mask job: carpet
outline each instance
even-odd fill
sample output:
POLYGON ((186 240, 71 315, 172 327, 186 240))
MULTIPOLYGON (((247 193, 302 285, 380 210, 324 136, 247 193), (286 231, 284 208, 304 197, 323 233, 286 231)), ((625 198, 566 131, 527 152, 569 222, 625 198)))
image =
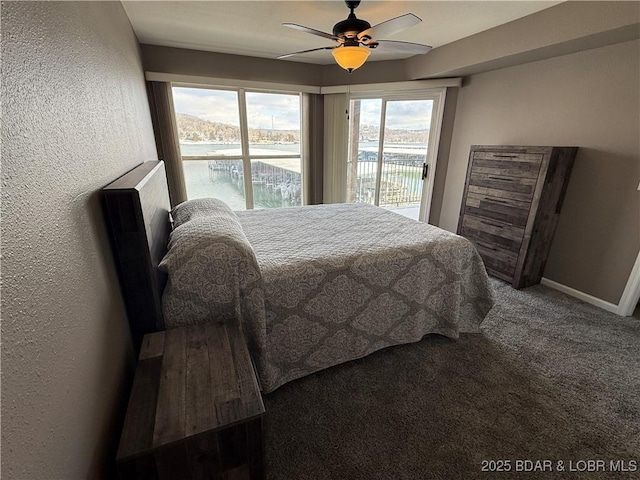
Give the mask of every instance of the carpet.
POLYGON ((640 478, 640 320, 620 317, 540 285, 519 291, 498 280, 493 280, 497 303, 482 324, 482 334, 464 334, 456 341, 432 334, 414 344, 392 347, 289 383, 263 398, 266 406, 265 457, 269 479, 520 479, 610 479, 640 478))

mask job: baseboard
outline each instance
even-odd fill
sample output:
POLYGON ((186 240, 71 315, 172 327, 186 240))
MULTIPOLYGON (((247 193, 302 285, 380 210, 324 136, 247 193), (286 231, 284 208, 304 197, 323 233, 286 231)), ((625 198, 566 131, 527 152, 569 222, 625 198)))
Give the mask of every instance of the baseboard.
POLYGON ((593 296, 543 277, 541 280, 541 284, 562 292, 566 294, 603 309, 610 312, 618 314, 618 305, 614 304, 593 296))

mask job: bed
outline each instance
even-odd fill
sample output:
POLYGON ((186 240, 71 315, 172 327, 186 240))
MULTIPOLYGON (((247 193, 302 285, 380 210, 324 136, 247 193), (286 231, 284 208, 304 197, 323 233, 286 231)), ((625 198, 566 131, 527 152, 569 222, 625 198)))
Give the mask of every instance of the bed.
MULTIPOLYGON (((204 199, 179 205, 173 212, 175 223, 166 254, 149 253, 149 241, 139 240, 147 275, 156 280, 149 285, 154 314, 140 330, 169 328, 211 321, 240 322, 253 356, 263 391, 267 393, 290 381, 393 345, 419 341, 426 334, 434 333, 457 339, 460 332, 477 332, 481 322, 493 304, 493 296, 483 263, 471 243, 459 236, 376 207, 359 204, 340 204, 233 212, 220 201, 204 199), (165 288, 163 273, 169 277, 165 288)), ((143 199, 161 197, 158 193, 148 193, 144 188, 166 190, 163 165, 160 161, 154 166, 142 164, 143 173, 130 176, 130 180, 139 184, 132 190, 141 203, 132 202, 132 207, 141 213, 145 236, 158 238, 150 224, 167 224, 157 219, 168 213, 169 205, 148 207, 143 199)), ((126 301, 128 287, 123 283, 126 301)), ((121 205, 116 216, 123 214, 121 205)))

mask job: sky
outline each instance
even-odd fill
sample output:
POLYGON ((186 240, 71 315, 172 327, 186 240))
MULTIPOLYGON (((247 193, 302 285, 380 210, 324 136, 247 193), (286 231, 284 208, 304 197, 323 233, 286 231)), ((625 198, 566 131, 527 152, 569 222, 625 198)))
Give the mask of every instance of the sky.
MULTIPOLYGON (((188 88, 174 87, 173 92, 175 111, 177 112, 196 116, 206 120, 239 126, 239 116, 238 95, 237 91, 230 91, 196 88, 188 88)), ((284 130, 300 130, 300 96, 295 94, 278 94, 251 92, 246 92, 248 128, 258 128, 284 130)))
MULTIPOLYGON (((212 89, 173 87, 173 95, 176 112, 197 116, 206 120, 239 126, 238 92, 234 91, 216 90, 212 89)), ((257 128, 285 130, 300 130, 300 96, 295 94, 279 94, 248 92, 246 94, 248 123, 250 128, 257 128)), ((387 102, 386 119, 386 127, 394 129, 419 130, 428 129, 431 120, 432 100, 391 100, 387 102)), ((381 99, 366 99, 361 101, 361 124, 380 125, 381 99)))
MULTIPOLYGON (((414 130, 425 130, 429 128, 431 118, 433 101, 429 100, 394 100, 387 101, 386 112, 385 127, 391 129, 414 130)), ((379 99, 363 99, 361 102, 361 124, 380 126, 380 121, 382 101, 379 99)))

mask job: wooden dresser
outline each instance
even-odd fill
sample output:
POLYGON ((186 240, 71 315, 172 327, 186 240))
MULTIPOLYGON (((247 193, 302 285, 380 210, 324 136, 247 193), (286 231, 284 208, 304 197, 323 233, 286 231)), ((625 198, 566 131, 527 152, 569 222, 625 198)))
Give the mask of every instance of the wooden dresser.
POLYGON ((576 153, 578 147, 481 146, 475 145, 470 148, 469 162, 457 233, 472 241, 483 259, 488 273, 511 283, 516 288, 522 288, 539 283, 543 273, 576 153))

